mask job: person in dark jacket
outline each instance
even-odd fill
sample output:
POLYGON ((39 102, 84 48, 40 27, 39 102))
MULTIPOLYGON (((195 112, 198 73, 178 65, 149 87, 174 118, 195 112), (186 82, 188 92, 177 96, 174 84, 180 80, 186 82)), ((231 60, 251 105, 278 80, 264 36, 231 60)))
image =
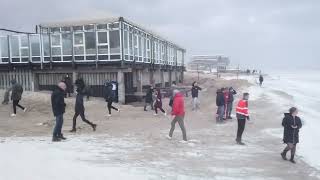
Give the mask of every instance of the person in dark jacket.
POLYGON ((299 130, 301 129, 302 125, 301 119, 297 116, 298 114, 298 109, 294 107, 293 107, 289 109, 289 113, 284 113, 285 117, 283 118, 282 125, 284 128, 283 142, 288 145, 286 147, 281 154, 281 155, 284 160, 288 160, 287 159, 286 155, 288 151, 291 151, 291 155, 290 162, 295 163, 296 163, 294 159, 296 150, 296 146, 298 142, 299 144, 299 130))
POLYGON ((224 111, 224 109, 225 103, 223 91, 224 91, 224 88, 220 89, 219 90, 218 88, 216 97, 217 113, 217 117, 216 119, 217 123, 221 123, 223 122, 224 114, 225 109, 224 111))
POLYGON ((259 83, 261 87, 264 80, 263 76, 261 74, 259 77, 259 83))
POLYGON ((171 89, 171 93, 169 103, 169 105, 172 109, 174 96, 174 91, 177 90, 177 86, 176 83, 172 83, 171 89))
POLYGON ((56 123, 53 132, 53 136, 52 141, 55 142, 63 140, 67 139, 63 136, 62 132, 63 120, 63 114, 65 113, 65 109, 66 105, 64 101, 65 92, 66 88, 66 84, 64 82, 60 82, 53 92, 51 96, 51 101, 53 113, 56 119, 56 123))
POLYGON ((145 102, 144 111, 147 111, 147 107, 150 106, 151 106, 152 111, 154 109, 153 106, 153 95, 154 91, 153 86, 150 86, 148 90, 147 91, 145 98, 145 102))
POLYGON ((11 99, 13 102, 13 114, 10 116, 15 117, 16 115, 16 107, 17 107, 21 108, 25 113, 27 109, 19 104, 20 99, 21 100, 23 92, 23 90, 22 86, 18 83, 17 84, 16 80, 12 80, 11 82, 12 84, 12 88, 11 99))
POLYGON ((154 115, 156 115, 154 116, 158 115, 158 108, 162 113, 163 111, 164 115, 167 115, 165 111, 162 106, 162 95, 160 89, 157 89, 156 94, 156 98, 154 107, 155 113, 154 115))
POLYGON ((231 87, 230 86, 229 90, 228 94, 229 93, 227 105, 227 119, 232 119, 231 115, 233 106, 234 99, 234 95, 238 93, 231 87))
POLYGON ((108 115, 110 118, 111 114, 111 109, 113 109, 119 112, 120 112, 120 110, 112 105, 113 102, 115 97, 113 97, 113 93, 114 94, 112 89, 113 87, 114 86, 110 83, 106 83, 105 88, 105 99, 108 104, 107 106, 108 108, 108 115))
POLYGON ((198 85, 196 81, 194 83, 193 81, 191 92, 193 101, 192 102, 192 110, 197 110, 201 107, 199 107, 200 103, 198 98, 199 92, 200 91, 202 90, 198 85))
POLYGON ((71 97, 72 89, 72 79, 68 76, 70 75, 66 75, 64 78, 64 81, 66 85, 66 89, 65 96, 66 98, 68 94, 68 97, 71 97))
POLYGON ((75 105, 75 113, 73 119, 73 123, 72 130, 69 132, 76 132, 76 120, 79 114, 82 120, 83 121, 88 124, 93 128, 93 131, 95 131, 97 125, 92 123, 93 122, 88 121, 85 117, 85 111, 83 98, 84 96, 84 90, 78 87, 77 89, 77 93, 75 105))

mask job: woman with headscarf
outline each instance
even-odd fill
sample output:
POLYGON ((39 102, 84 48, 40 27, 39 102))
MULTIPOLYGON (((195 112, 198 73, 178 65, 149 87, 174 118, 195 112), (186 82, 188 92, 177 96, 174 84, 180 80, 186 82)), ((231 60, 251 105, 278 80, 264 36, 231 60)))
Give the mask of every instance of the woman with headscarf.
POLYGON ((155 114, 153 115, 158 115, 158 109, 166 115, 166 112, 163 110, 162 105, 162 97, 160 89, 157 89, 156 94, 156 98, 154 107, 155 111, 155 114))

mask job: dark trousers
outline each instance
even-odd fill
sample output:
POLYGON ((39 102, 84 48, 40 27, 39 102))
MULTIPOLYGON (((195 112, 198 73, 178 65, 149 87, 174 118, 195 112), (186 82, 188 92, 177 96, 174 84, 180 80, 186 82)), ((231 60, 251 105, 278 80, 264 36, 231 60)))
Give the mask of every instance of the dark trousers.
POLYGON ((76 129, 76 120, 79 115, 80 115, 81 118, 83 122, 84 122, 92 126, 93 126, 93 123, 92 123, 85 118, 84 111, 76 111, 73 118, 73 124, 72 129, 76 129))
POLYGON ((164 108, 163 110, 162 106, 158 105, 155 105, 154 109, 156 114, 158 114, 158 108, 161 112, 165 113, 164 108))
POLYGON ((296 144, 291 143, 287 143, 287 145, 285 149, 284 148, 283 152, 286 156, 286 153, 289 151, 291 151, 291 159, 294 159, 295 154, 296 150, 296 144))
POLYGON ((237 137, 236 141, 239 142, 243 141, 242 140, 242 135, 244 131, 246 122, 246 119, 236 119, 238 120, 238 124, 237 137))
POLYGON ((153 104, 150 102, 151 103, 146 102, 144 108, 145 112, 146 111, 148 106, 152 107, 151 108, 151 110, 155 109, 153 108, 153 104))
POLYGON ((178 123, 181 129, 183 137, 183 140, 187 141, 186 132, 186 130, 184 124, 184 116, 174 116, 176 117, 172 120, 171 124, 171 128, 169 134, 169 135, 171 138, 175 129, 175 125, 178 121, 178 123))
POLYGON ((119 110, 113 106, 112 105, 113 102, 112 101, 108 101, 108 111, 110 115, 111 113, 111 109, 113 109, 117 111, 119 110))
POLYGON ((25 108, 19 104, 19 100, 13 100, 13 111, 15 115, 16 113, 16 107, 18 107, 22 109, 23 111, 25 108))
POLYGON ((59 115, 57 115, 56 118, 56 122, 53 133, 53 137, 60 137, 62 135, 61 130, 62 132, 63 120, 63 114, 59 115))

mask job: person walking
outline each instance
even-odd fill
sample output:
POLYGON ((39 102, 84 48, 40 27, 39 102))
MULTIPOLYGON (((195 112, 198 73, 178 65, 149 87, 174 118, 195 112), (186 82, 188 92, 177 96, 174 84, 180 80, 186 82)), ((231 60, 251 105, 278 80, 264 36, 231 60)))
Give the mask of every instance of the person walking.
POLYGON ((229 90, 226 86, 226 89, 225 87, 223 93, 224 99, 224 103, 225 101, 224 108, 224 115, 223 119, 226 120, 227 118, 227 113, 228 109, 226 108, 228 108, 229 96, 229 90))
POLYGON ((57 142, 62 140, 66 140, 61 131, 62 131, 63 121, 63 114, 65 113, 65 109, 66 105, 64 101, 66 86, 67 85, 63 82, 60 82, 53 92, 51 96, 51 100, 52 108, 53 113, 56 119, 56 123, 53 132, 53 136, 52 140, 53 142, 57 142))
POLYGON ((261 87, 264 80, 264 78, 260 73, 259 79, 259 83, 260 87, 261 87))
POLYGON ((66 90, 65 95, 66 99, 67 97, 71 97, 72 89, 72 79, 68 76, 70 75, 66 75, 64 78, 64 81, 66 85, 66 90))
POLYGON ((175 124, 178 122, 182 132, 183 140, 182 142, 187 142, 187 138, 186 131, 184 123, 185 112, 184 103, 184 98, 182 94, 178 90, 174 90, 174 97, 172 113, 173 119, 171 123, 171 128, 169 132, 169 134, 167 138, 171 140, 175 129, 175 124))
POLYGON ((234 95, 238 94, 237 93, 231 86, 229 89, 229 94, 227 106, 227 119, 232 119, 231 115, 233 107, 234 95))
POLYGON ((19 104, 19 103, 22 97, 23 91, 23 90, 22 86, 18 83, 17 84, 16 80, 12 80, 11 82, 12 86, 11 99, 13 102, 13 114, 11 114, 11 117, 15 117, 16 115, 17 107, 21 108, 25 113, 27 109, 27 108, 24 107, 19 104))
POLYGON ((203 90, 197 85, 199 84, 195 81, 194 83, 193 81, 191 92, 193 101, 192 99, 192 110, 195 111, 199 109, 200 103, 198 98, 199 92, 199 91, 203 90))
POLYGON ((147 91, 145 98, 145 102, 144 111, 147 111, 147 107, 150 106, 152 111, 154 109, 153 106, 153 95, 154 91, 153 86, 150 86, 148 90, 147 91))
POLYGON ((241 145, 245 145, 242 141, 242 135, 244 131, 246 122, 246 120, 250 120, 249 115, 248 107, 249 93, 244 93, 243 95, 243 99, 239 101, 236 110, 236 112, 238 123, 237 135, 236 140, 237 144, 241 145))
POLYGON ((85 118, 85 111, 83 98, 85 94, 85 90, 78 87, 77 89, 77 93, 75 105, 75 113, 73 119, 73 123, 72 130, 69 131, 72 132, 76 132, 76 121, 79 114, 82 120, 82 121, 90 125, 93 129, 93 131, 95 131, 97 126, 98 125, 94 124, 85 118))
POLYGON ((160 89, 157 89, 156 94, 156 99, 154 108, 155 112, 154 116, 155 114, 155 116, 158 115, 158 109, 163 113, 165 114, 163 115, 167 115, 165 111, 162 106, 162 95, 160 89))
POLYGON ((224 91, 224 88, 220 88, 222 89, 218 89, 216 93, 216 97, 217 113, 216 122, 218 123, 222 123, 223 121, 224 111, 225 111, 224 109, 225 103, 223 91, 224 91))
POLYGON ((283 118, 282 125, 284 127, 283 142, 287 145, 281 154, 283 160, 287 160, 287 159, 286 155, 288 151, 291 151, 291 155, 290 162, 295 163, 296 163, 294 159, 296 150, 296 146, 298 142, 299 144, 299 131, 302 127, 302 123, 300 118, 296 115, 298 115, 298 109, 294 107, 293 107, 289 109, 289 113, 285 113, 284 115, 285 117, 283 118))
POLYGON ((105 99, 107 103, 108 112, 108 116, 111 117, 111 109, 113 109, 117 111, 118 112, 120 112, 120 110, 112 105, 113 102, 115 97, 113 97, 113 93, 114 94, 112 89, 113 87, 114 86, 110 83, 107 83, 105 89, 105 99))

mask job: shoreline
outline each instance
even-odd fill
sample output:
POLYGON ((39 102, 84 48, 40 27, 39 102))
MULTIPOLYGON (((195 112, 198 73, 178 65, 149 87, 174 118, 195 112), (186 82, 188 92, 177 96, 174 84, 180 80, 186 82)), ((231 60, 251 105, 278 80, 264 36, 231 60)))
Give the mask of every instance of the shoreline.
MULTIPOLYGON (((262 97, 262 99, 250 101, 250 108, 252 116, 252 123, 247 123, 243 138, 247 146, 239 146, 235 144, 236 120, 229 121, 225 124, 219 125, 215 123, 215 88, 234 85, 240 95, 246 89, 250 90, 249 83, 243 80, 218 80, 208 75, 200 77, 205 80, 201 84, 206 90, 200 93, 201 108, 199 112, 192 112, 190 106, 191 98, 186 98, 187 115, 185 120, 188 137, 192 140, 187 144, 180 144, 181 132, 177 125, 173 141, 168 141, 165 137, 169 130, 170 120, 162 116, 154 117, 150 111, 146 113, 139 107, 121 106, 127 113, 116 114, 110 118, 102 120, 97 120, 105 109, 97 106, 104 102, 98 100, 86 102, 87 117, 98 123, 98 132, 94 133, 78 119, 78 124, 83 128, 76 134, 71 136, 67 142, 56 145, 62 150, 68 152, 85 151, 84 155, 80 153, 75 159, 63 163, 88 162, 80 168, 101 166, 112 166, 122 168, 127 166, 131 169, 139 169, 145 173, 145 179, 245 179, 312 179, 319 179, 320 175, 319 171, 305 163, 300 157, 297 158, 298 164, 294 165, 281 159, 280 153, 284 146, 281 142, 281 138, 274 137, 265 131, 280 128, 282 117, 269 117, 265 115, 281 113, 281 109, 276 107, 268 98, 262 97), (72 146, 80 148, 73 150, 72 146), (98 112, 92 113, 93 108, 98 112), (90 153, 90 149, 96 149, 90 153)), ((50 141, 51 127, 31 126, 33 128, 39 128, 44 131, 39 131, 41 136, 17 138, 13 137, 1 137, 6 140, 0 144, 0 154, 5 153, 9 156, 13 153, 24 153, 23 150, 14 150, 14 152, 1 152, 1 147, 11 146, 16 147, 16 143, 28 147, 33 145, 48 148, 53 147, 50 141)), ((71 112, 66 114, 66 122, 65 131, 69 130, 70 121, 69 117, 72 115, 72 109, 67 109, 71 112)), ((187 83, 191 82, 197 78, 187 73, 187 83)), ((0 121, 4 120, 2 107, 0 121)), ((67 104, 72 104, 73 100, 69 99, 67 104)), ((30 114, 26 114, 25 118, 30 119, 30 114)), ((10 171, 10 167, 3 168, 10 171)), ((40 119, 31 121, 33 122, 40 121, 40 119)), ((166 99, 163 104, 168 104, 166 99)), ((32 108, 30 113, 34 114, 32 108)), ((25 132, 31 136, 32 133, 25 132)), ((77 175, 73 174, 75 180, 77 175)), ((238 94, 237 98, 242 97, 238 94)))

